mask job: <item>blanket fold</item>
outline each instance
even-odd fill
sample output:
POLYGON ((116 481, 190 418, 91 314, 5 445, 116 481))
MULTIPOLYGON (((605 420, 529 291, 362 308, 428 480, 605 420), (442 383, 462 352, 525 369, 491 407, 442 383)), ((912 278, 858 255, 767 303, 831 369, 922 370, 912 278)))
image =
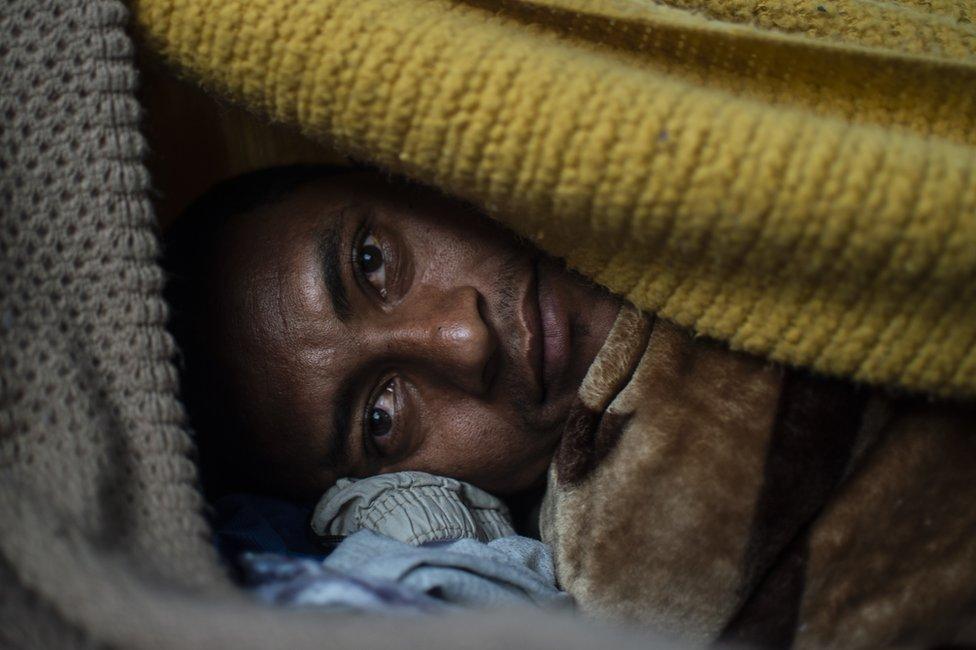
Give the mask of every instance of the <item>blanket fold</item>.
POLYGON ((976 496, 976 409, 889 396, 863 386, 777 366, 691 334, 669 322, 623 312, 584 381, 552 466, 542 517, 543 540, 555 546, 558 578, 584 610, 601 617, 641 622, 699 643, 722 640, 768 647, 850 647, 929 646, 964 641, 965 627, 976 615, 976 513, 971 506, 976 496))
POLYGON ((239 2, 232 0, 131 0, 143 42, 181 74, 223 95, 364 159, 468 198, 516 230, 641 307, 742 350, 833 376, 962 398, 976 396, 976 37, 973 3, 903 3, 845 0, 817 3, 686 0, 647 2, 396 0, 322 0, 239 2))

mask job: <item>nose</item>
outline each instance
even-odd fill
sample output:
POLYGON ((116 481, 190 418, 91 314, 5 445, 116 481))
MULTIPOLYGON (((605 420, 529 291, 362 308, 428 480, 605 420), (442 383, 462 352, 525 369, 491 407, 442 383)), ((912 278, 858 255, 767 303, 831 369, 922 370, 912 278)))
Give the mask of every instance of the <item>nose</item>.
POLYGON ((469 393, 479 395, 488 391, 497 368, 498 340, 486 317, 484 299, 474 287, 459 287, 447 291, 429 290, 425 295, 417 297, 400 314, 391 314, 395 321, 389 343, 397 355, 426 370, 437 380, 452 384, 469 393))

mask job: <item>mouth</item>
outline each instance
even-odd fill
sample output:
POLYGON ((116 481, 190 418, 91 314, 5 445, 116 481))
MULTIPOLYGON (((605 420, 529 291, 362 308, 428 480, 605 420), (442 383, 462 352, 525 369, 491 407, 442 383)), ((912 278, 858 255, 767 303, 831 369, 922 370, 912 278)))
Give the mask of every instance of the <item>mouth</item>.
POLYGON ((539 262, 535 261, 532 265, 522 302, 521 315, 527 331, 526 336, 527 342, 525 348, 526 363, 533 381, 537 402, 544 403, 546 398, 543 363, 544 349, 544 335, 538 297, 539 271, 539 262))
POLYGON ((527 361, 535 380, 539 403, 546 403, 555 393, 568 368, 572 346, 570 325, 568 315, 557 292, 552 287, 548 271, 541 261, 536 261, 532 267, 532 271, 523 301, 523 321, 528 329, 526 352, 527 361))

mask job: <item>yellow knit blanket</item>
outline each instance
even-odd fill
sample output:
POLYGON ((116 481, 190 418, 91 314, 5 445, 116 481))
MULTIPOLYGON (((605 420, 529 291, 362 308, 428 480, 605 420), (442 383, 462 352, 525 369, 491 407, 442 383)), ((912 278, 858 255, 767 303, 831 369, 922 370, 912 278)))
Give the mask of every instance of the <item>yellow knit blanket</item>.
POLYGON ((183 74, 202 85, 354 155, 465 197, 634 303, 737 348, 837 376, 952 397, 976 397, 976 29, 974 0, 502 0, 130 0, 143 40, 183 74))

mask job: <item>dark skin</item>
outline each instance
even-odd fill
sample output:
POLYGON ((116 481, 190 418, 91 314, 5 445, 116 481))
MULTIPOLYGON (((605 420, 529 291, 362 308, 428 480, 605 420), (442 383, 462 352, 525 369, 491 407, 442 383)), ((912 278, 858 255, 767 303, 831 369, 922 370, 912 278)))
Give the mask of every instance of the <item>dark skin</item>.
POLYGON ((316 497, 342 476, 360 477, 408 469, 455 477, 504 496, 538 486, 544 476, 580 382, 607 335, 621 302, 575 276, 458 202, 422 188, 391 184, 378 174, 359 172, 323 178, 301 187, 280 201, 231 219, 220 239, 215 269, 210 279, 210 340, 231 381, 232 400, 242 408, 247 430, 241 441, 256 479, 267 489, 293 496, 316 497))

